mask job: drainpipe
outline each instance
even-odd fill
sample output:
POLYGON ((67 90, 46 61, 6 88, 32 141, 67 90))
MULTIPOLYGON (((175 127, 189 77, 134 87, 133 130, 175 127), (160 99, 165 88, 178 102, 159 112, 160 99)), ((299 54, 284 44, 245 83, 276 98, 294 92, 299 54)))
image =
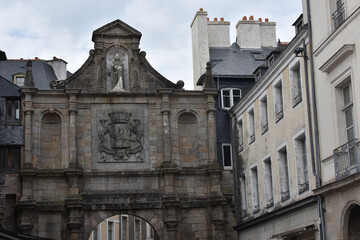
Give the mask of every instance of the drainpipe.
MULTIPOLYGON (((315 89, 315 77, 314 70, 313 55, 312 34, 311 17, 310 4, 310 0, 306 0, 307 10, 308 32, 309 40, 310 68, 310 72, 312 100, 312 109, 314 121, 314 126, 315 148, 315 159, 317 171, 316 175, 316 186, 318 189, 321 185, 321 169, 320 162, 319 139, 318 125, 317 110, 316 98, 315 89)), ((322 240, 326 240, 325 225, 325 221, 323 203, 323 199, 321 196, 317 196, 318 209, 320 217, 320 237, 322 240)))

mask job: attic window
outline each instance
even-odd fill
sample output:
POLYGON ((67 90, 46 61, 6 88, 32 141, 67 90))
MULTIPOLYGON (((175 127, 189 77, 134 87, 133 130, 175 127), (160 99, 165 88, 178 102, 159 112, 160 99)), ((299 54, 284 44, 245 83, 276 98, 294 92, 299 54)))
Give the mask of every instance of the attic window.
POLYGON ((255 60, 258 61, 263 61, 266 59, 260 54, 262 53, 253 52, 251 53, 255 60))
POLYGON ((19 86, 20 87, 22 87, 24 84, 25 79, 25 75, 23 74, 16 74, 18 75, 14 75, 13 79, 14 83, 15 84, 19 86))

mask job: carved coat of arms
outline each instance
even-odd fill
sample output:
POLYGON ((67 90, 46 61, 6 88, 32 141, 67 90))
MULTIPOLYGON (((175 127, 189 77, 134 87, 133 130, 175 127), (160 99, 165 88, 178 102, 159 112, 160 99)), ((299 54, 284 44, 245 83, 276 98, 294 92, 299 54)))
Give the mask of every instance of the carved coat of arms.
POLYGON ((135 156, 136 161, 142 161, 140 154, 143 149, 142 139, 143 137, 143 131, 140 120, 138 119, 131 118, 131 113, 124 111, 116 111, 108 114, 109 119, 99 119, 100 127, 98 131, 99 145, 98 150, 100 154, 100 159, 105 162, 110 156, 113 160, 120 161, 126 161, 133 156, 135 156))

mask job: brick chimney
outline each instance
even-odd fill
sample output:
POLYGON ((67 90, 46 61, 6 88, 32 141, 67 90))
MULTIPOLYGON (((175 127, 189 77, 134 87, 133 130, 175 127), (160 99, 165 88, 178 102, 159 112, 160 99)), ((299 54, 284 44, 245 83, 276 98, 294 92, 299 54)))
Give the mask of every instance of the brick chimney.
POLYGON ((253 48, 272 47, 277 47, 276 40, 276 22, 269 22, 267 18, 263 23, 262 19, 254 20, 254 16, 250 16, 248 21, 246 16, 237 23, 236 27, 237 33, 237 43, 240 48, 253 48))

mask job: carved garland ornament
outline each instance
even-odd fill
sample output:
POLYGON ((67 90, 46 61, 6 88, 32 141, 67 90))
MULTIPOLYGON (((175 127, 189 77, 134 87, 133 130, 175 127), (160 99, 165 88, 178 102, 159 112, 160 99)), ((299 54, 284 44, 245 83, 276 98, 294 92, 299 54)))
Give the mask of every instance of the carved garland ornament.
POLYGON ((99 119, 100 127, 98 131, 99 145, 98 150, 100 154, 100 160, 106 161, 111 156, 114 160, 121 161, 126 161, 132 156, 130 155, 135 155, 136 161, 142 161, 140 154, 143 148, 142 140, 143 136, 143 131, 140 120, 131 118, 131 113, 124 111, 116 111, 108 114, 110 122, 106 119, 99 119))

